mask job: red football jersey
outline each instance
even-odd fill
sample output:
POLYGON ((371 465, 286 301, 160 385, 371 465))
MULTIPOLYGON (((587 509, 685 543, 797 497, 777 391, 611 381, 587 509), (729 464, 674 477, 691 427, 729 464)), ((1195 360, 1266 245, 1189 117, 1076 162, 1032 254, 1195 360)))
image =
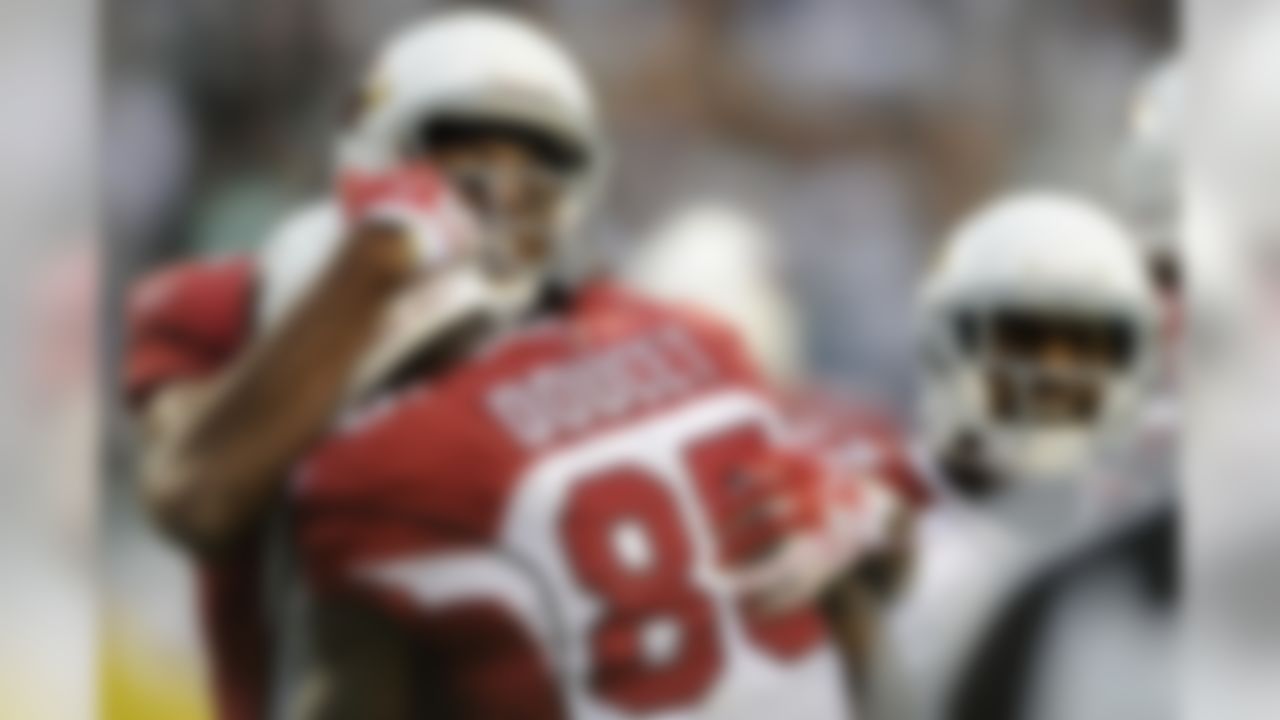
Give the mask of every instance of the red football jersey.
POLYGON ((452 708, 450 717, 623 718, 660 713, 663 718, 850 718, 843 671, 824 620, 812 609, 767 618, 747 611, 725 582, 723 549, 716 542, 717 513, 734 489, 734 469, 785 436, 783 415, 728 334, 706 323, 639 300, 605 285, 583 291, 569 310, 512 332, 438 377, 425 379, 346 419, 299 469, 291 495, 298 548, 311 592, 353 594, 398 619, 432 658, 433 707, 452 708))
MULTIPOLYGON (((185 263, 162 270, 141 280, 129 297, 127 325, 128 343, 124 366, 124 389, 131 404, 137 409, 165 384, 208 376, 228 364, 246 343, 251 333, 255 279, 253 263, 247 258, 238 257, 214 261, 185 263)), ((271 656, 263 598, 264 548, 260 535, 250 538, 224 557, 198 565, 202 621, 220 720, 254 720, 265 717, 269 666, 271 656)))

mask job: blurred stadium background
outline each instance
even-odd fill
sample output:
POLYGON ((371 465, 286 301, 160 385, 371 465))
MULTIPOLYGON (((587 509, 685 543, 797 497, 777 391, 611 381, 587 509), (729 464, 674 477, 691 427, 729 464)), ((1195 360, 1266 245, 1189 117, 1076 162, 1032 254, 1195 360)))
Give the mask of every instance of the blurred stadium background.
MULTIPOLYGON (((911 294, 942 227, 974 203, 1011 184, 1052 185, 1106 198, 1113 175, 1113 156, 1136 79, 1170 48, 1176 12, 1171 0, 533 0, 493 4, 529 13, 554 30, 585 60, 603 97, 611 133, 613 177, 590 239, 608 256, 623 256, 671 214, 708 202, 750 209, 777 243, 777 278, 795 297, 807 371, 881 401, 907 419, 911 410, 911 294)), ((103 221, 107 234, 105 387, 111 389, 119 355, 121 298, 130 278, 169 259, 249 250, 293 206, 326 191, 330 137, 346 91, 380 38, 424 12, 460 3, 382 0, 107 0, 100 16, 105 70, 101 96, 103 221)), ((194 720, 207 717, 189 583, 182 560, 155 537, 140 514, 131 485, 128 425, 118 399, 107 392, 105 414, 100 670, 106 718, 194 720)))

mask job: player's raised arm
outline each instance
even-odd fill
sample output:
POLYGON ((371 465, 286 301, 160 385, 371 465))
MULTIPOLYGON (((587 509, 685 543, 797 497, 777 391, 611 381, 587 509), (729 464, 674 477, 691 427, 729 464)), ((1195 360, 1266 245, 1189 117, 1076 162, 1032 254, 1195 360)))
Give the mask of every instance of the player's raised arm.
MULTIPOLYGON (((163 384, 143 404, 144 448, 141 483, 146 503, 159 524, 184 545, 196 551, 214 550, 238 538, 262 513, 275 493, 288 464, 331 419, 358 361, 380 329, 389 304, 428 266, 447 264, 466 231, 441 220, 439 182, 423 167, 410 167, 372 178, 347 179, 343 188, 347 230, 337 220, 315 237, 286 238, 287 244, 332 242, 322 232, 339 235, 339 242, 312 281, 300 284, 295 278, 297 258, 267 252, 257 268, 251 293, 279 317, 262 316, 247 345, 222 367, 163 384)), ((143 323, 136 344, 147 346, 146 336, 184 336, 181 327, 143 323)), ((162 287, 152 287, 136 299, 141 304, 172 302, 162 287)), ((185 335, 188 344, 201 344, 199 331, 185 335)))
POLYGON ((370 388, 426 353, 470 333, 475 315, 519 315, 539 299, 551 274, 570 274, 558 263, 598 181, 600 136, 593 102, 578 71, 563 53, 546 51, 547 41, 536 31, 494 26, 486 16, 409 31, 392 38, 374 60, 334 146, 344 218, 333 210, 329 231, 264 253, 255 288, 253 339, 201 382, 150 393, 145 478, 148 500, 164 525, 191 547, 213 547, 237 536, 270 504, 285 468, 334 414, 344 390, 370 388), (426 163, 444 179, 427 178, 417 163, 426 163))

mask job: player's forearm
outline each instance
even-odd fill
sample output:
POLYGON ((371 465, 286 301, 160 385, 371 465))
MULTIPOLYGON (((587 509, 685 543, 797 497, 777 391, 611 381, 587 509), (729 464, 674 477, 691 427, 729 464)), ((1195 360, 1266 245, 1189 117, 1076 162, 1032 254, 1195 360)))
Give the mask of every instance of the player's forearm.
POLYGON ((849 576, 833 584, 821 599, 820 605, 830 627, 835 644, 841 656, 845 679, 852 697, 862 698, 876 644, 880 608, 873 592, 855 577, 849 576))
MULTIPOLYGON (((914 531, 914 515, 906 509, 899 509, 894 515, 885 545, 862 559, 824 593, 820 603, 844 660, 847 680, 854 689, 865 687, 866 679, 875 671, 873 663, 878 654, 879 632, 885 609, 908 581, 914 553, 911 544, 914 531)), ((855 692, 853 696, 865 699, 865 692, 855 692)))
POLYGON ((394 231, 371 229, 351 239, 329 270, 283 323, 258 342, 180 414, 184 415, 155 434, 144 477, 149 503, 163 526, 180 541, 196 550, 216 549, 239 536, 256 519, 278 489, 290 461, 330 421, 355 362, 375 331, 380 314, 411 273, 408 243, 394 231))

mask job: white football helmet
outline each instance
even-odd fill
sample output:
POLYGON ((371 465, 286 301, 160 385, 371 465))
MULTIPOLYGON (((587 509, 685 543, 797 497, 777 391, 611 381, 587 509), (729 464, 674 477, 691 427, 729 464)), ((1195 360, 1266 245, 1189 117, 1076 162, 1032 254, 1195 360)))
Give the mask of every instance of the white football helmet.
MULTIPOLYGON (((983 466, 1005 481, 1031 482, 1066 477, 1078 471, 1133 416, 1153 354, 1155 301, 1134 245, 1118 224, 1093 205, 1068 196, 1046 193, 1028 193, 1002 198, 964 222, 947 242, 941 261, 925 284, 920 302, 923 370, 923 410, 926 440, 935 454, 943 455, 960 440, 976 444, 983 466), (1012 313, 1028 317, 1077 318, 1123 330, 1126 356, 1100 376, 1088 376, 1098 400, 1090 415, 1069 421, 1013 417, 999 411, 991 378, 1001 360, 993 353, 995 318, 1012 313)), ((1016 377, 1034 380, 1037 367, 1019 367, 1016 377)))
POLYGON ((628 263, 625 279, 636 288, 656 298, 690 306, 720 320, 736 330, 755 363, 774 380, 783 383, 795 380, 802 364, 797 312, 775 274, 777 267, 771 233, 764 223, 738 207, 718 202, 699 202, 673 213, 641 245, 628 263))
POLYGON ((558 236, 566 241, 590 207, 601 177, 604 162, 601 133, 593 94, 578 64, 557 41, 526 21, 496 12, 468 10, 430 18, 401 31, 388 42, 366 76, 357 106, 337 145, 337 164, 340 169, 375 170, 394 165, 418 151, 422 129, 437 119, 497 121, 527 128, 556 139, 583 160, 558 211, 558 236))
MULTIPOLYGON (((434 17, 408 28, 390 40, 369 72, 360 105, 337 141, 337 171, 374 172, 388 170, 420 150, 421 130, 434 119, 496 121, 527 128, 554 137, 583 157, 581 172, 574 175, 557 216, 557 259, 518 277, 499 281, 479 267, 456 267, 440 277, 426 277, 396 300, 352 380, 351 395, 358 398, 408 355, 428 344, 463 316, 480 313, 509 318, 523 311, 549 275, 560 270, 555 264, 568 254, 568 239, 591 201, 603 161, 594 100, 582 74, 563 48, 541 31, 516 18, 488 11, 465 11, 434 17)), ((258 257, 260 288, 256 321, 263 332, 279 322, 328 266, 345 236, 345 223, 336 202, 317 204, 286 220, 267 241, 258 257)))

